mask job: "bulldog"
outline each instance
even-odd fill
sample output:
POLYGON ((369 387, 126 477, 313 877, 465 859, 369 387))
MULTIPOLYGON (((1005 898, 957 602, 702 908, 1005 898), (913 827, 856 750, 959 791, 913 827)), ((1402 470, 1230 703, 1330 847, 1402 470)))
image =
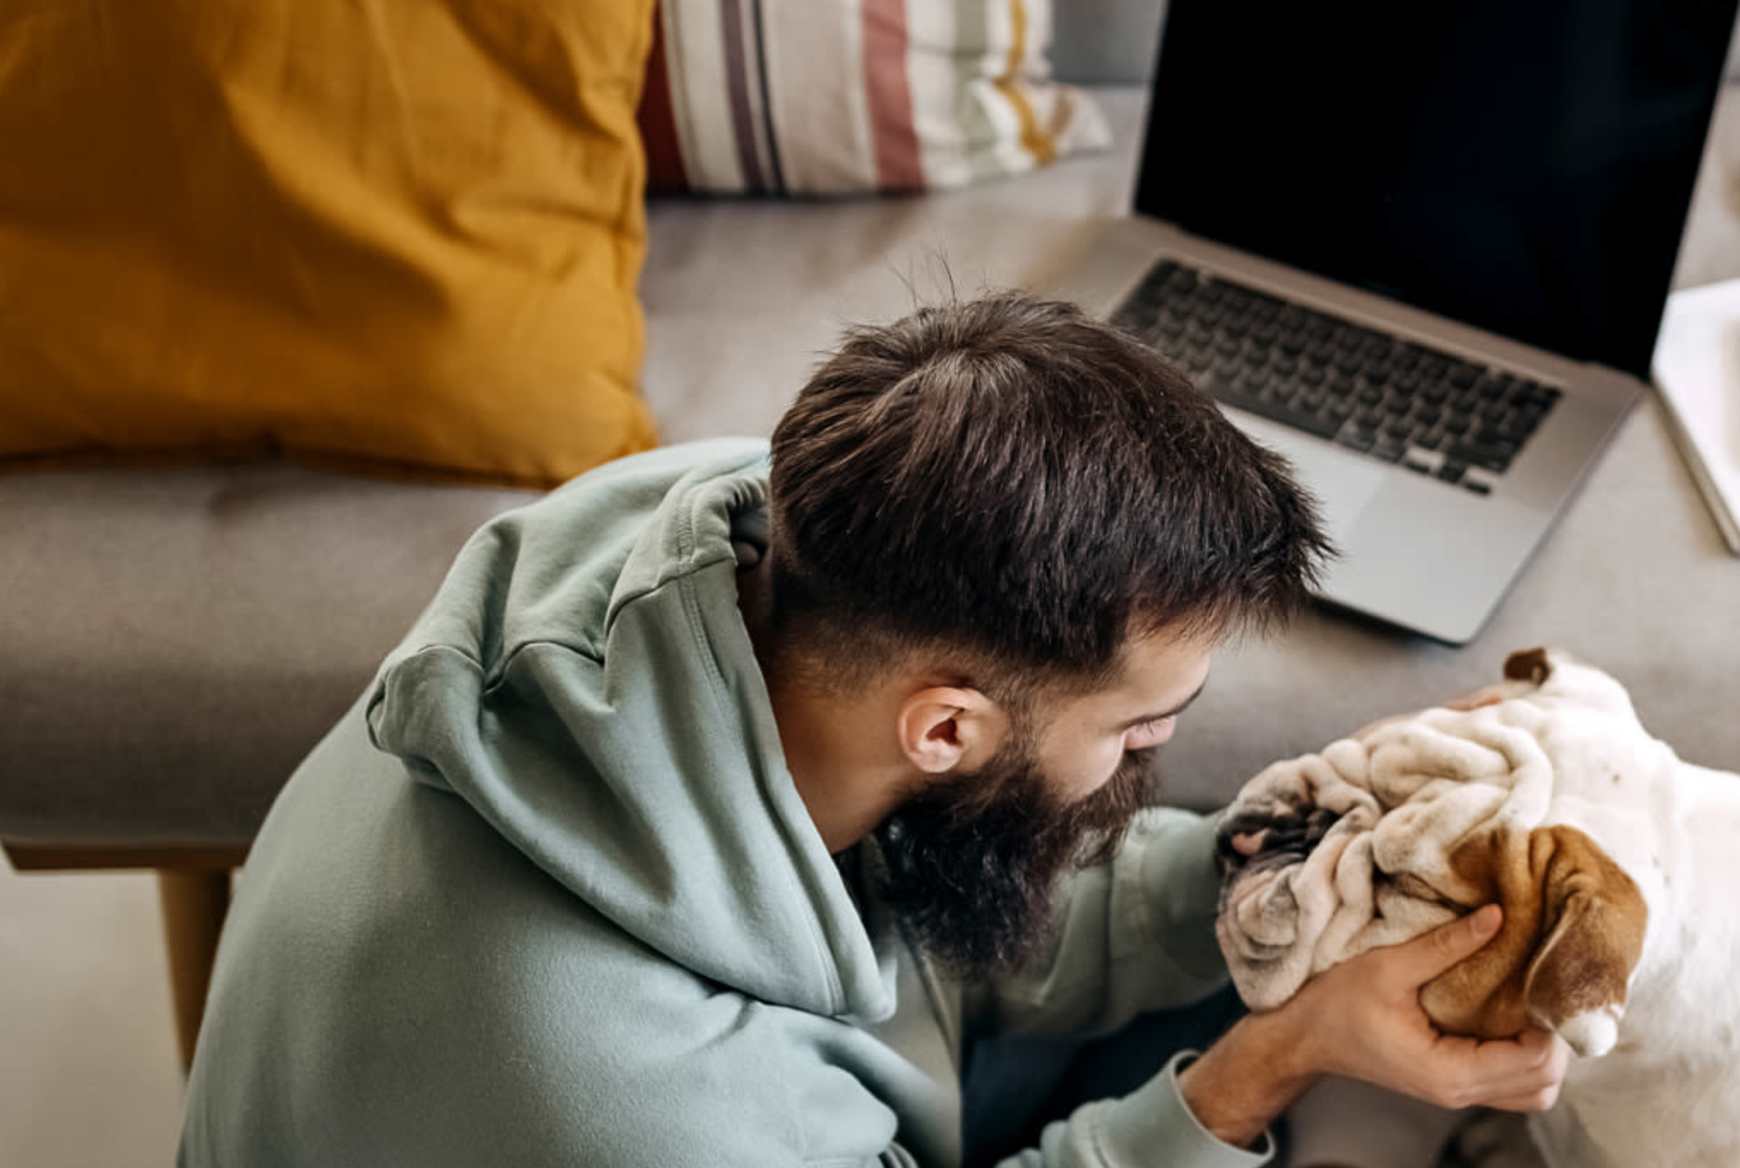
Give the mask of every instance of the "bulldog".
POLYGON ((1275 764, 1248 782, 1219 827, 1223 887, 1217 934, 1240 993, 1255 1011, 1279 1006, 1316 972, 1377 946, 1401 942, 1492 901, 1506 910, 1502 930, 1485 949, 1423 987, 1421 1005, 1442 1031, 1480 1037, 1510 1037, 1530 1023, 1557 1032, 1577 1052, 1555 1108, 1531 1119, 1532 1136, 1552 1168, 1740 1165, 1740 806, 1740 776, 1687 763, 1643 728, 1623 687, 1610 676, 1561 652, 1536 649, 1510 656, 1501 682, 1470 701, 1385 720, 1313 754, 1275 764))

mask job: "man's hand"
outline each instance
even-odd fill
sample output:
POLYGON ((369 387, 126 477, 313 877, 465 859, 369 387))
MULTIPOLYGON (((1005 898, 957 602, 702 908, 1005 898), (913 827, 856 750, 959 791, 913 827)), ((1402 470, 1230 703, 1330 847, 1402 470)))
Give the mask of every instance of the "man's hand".
POLYGON ((1405 944, 1370 951, 1320 974, 1278 1010, 1247 1017, 1180 1075, 1180 1091, 1197 1119, 1227 1143, 1246 1146, 1321 1075, 1334 1074, 1363 1080, 1448 1108, 1482 1105, 1516 1111, 1541 1111, 1553 1105, 1568 1064, 1568 1047, 1553 1034, 1532 1029, 1513 1040, 1482 1041, 1444 1035, 1434 1028, 1418 1001, 1420 987, 1478 950, 1496 933, 1502 914, 1496 905, 1488 907, 1405 944))
POLYGON ((1444 1035, 1435 1029, 1418 1002, 1419 988, 1480 949, 1496 933, 1502 914, 1496 905, 1490 906, 1402 945, 1373 950, 1320 974, 1275 1014, 1299 1014, 1301 1056, 1312 1071, 1360 1079, 1451 1109, 1479 1105, 1514 1111, 1541 1111, 1553 1106, 1568 1065, 1569 1047, 1548 1031, 1531 1028, 1515 1039, 1485 1041, 1444 1035))

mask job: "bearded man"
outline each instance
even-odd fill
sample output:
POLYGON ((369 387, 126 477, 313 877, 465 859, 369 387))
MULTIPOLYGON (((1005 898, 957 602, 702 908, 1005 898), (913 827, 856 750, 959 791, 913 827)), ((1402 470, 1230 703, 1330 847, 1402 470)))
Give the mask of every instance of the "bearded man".
POLYGON ((1416 988, 1484 942, 1476 921, 1338 966, 1277 1012, 1247 1017, 1183 1050, 1163 1011, 1212 997, 1226 977, 1212 932, 1218 888, 1212 820, 1150 805, 1154 754, 1206 680, 1213 650, 1239 629, 1276 627, 1305 599, 1327 548, 1311 504, 1278 457, 1251 442, 1153 352, 1066 305, 1008 293, 917 312, 892 326, 854 329, 803 389, 771 439, 671 447, 611 463, 480 529, 376 681, 297 770, 252 849, 221 948, 189 1092, 180 1163, 207 1166, 492 1165, 957 1165, 992 1153, 963 1145, 962 1068, 974 1067, 981 1130, 1024 1130, 996 1086, 1041 1071, 1010 1035, 1135 1033, 1144 1080, 1060 1115, 1008 1155, 1023 1165, 1260 1165, 1274 1153, 1267 1127, 1309 1083, 1333 1071, 1448 1103, 1535 1108, 1551 1100, 1564 1060, 1543 1035, 1481 1045, 1437 1036, 1419 1011, 1416 988))

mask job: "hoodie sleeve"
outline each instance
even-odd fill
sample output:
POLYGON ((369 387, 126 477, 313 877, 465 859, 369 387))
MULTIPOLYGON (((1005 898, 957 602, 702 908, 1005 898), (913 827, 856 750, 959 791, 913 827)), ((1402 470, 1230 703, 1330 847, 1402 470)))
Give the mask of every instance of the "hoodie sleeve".
MULTIPOLYGON (((1053 944, 1021 970, 963 991, 967 1026, 977 1036, 1001 1033, 1089 1033, 1116 1030, 1140 1014, 1197 1001, 1225 983, 1227 974, 1214 932, 1220 881, 1214 857, 1215 819, 1174 809, 1154 808, 1140 814, 1115 859, 1074 875, 1063 897, 1053 944)), ((1176 1075, 1196 1053, 1185 1051, 1131 1095, 1089 1103, 1044 1130, 1040 1144, 1004 1161, 1001 1168, 1255 1168, 1272 1160, 1273 1142, 1266 1133, 1255 1150, 1237 1148, 1218 1139, 1197 1120, 1180 1093, 1176 1075)))
POLYGON ((1061 899, 1059 922, 1050 945, 1019 971, 964 988, 963 1008, 966 1030, 977 1037, 1014 1033, 1098 1033, 1117 1029, 1141 1013, 1195 1002, 1224 984, 1228 975, 1214 932, 1220 882, 1214 858, 1215 819, 1174 809, 1154 808, 1140 813, 1112 862, 1073 874, 1061 899))
POLYGON ((999 1168, 1251 1168, 1258 1168, 1271 1162, 1275 1151, 1272 1137, 1265 1132, 1255 1150, 1237 1148, 1218 1139, 1196 1119, 1182 1099, 1175 1076, 1194 1053, 1182 1052, 1140 1089, 1125 1097, 1092 1102, 1079 1108, 1068 1118, 1046 1126, 1039 1144, 1001 1162, 999 1168))

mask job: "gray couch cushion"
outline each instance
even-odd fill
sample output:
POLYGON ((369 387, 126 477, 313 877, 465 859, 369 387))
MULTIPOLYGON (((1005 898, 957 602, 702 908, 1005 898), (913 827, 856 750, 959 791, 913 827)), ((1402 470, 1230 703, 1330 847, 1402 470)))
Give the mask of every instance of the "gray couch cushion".
POLYGON ((184 470, 47 472, 0 476, 0 660, 0 835, 9 840, 90 843, 241 843, 249 840, 278 788, 302 756, 355 698, 438 584, 459 544, 488 516, 533 497, 525 492, 387 482, 318 473, 282 464, 184 470))
POLYGON ((666 441, 678 441, 727 433, 769 433, 817 360, 850 321, 888 320, 912 309, 914 301, 1017 284, 1068 254, 1093 218, 1117 215, 1127 208, 1145 96, 1140 90, 1116 89, 1098 94, 1117 142, 1114 151, 1075 158, 1019 178, 916 198, 805 203, 663 200, 654 203, 649 214, 650 247, 640 286, 648 317, 648 352, 644 382, 666 441))

